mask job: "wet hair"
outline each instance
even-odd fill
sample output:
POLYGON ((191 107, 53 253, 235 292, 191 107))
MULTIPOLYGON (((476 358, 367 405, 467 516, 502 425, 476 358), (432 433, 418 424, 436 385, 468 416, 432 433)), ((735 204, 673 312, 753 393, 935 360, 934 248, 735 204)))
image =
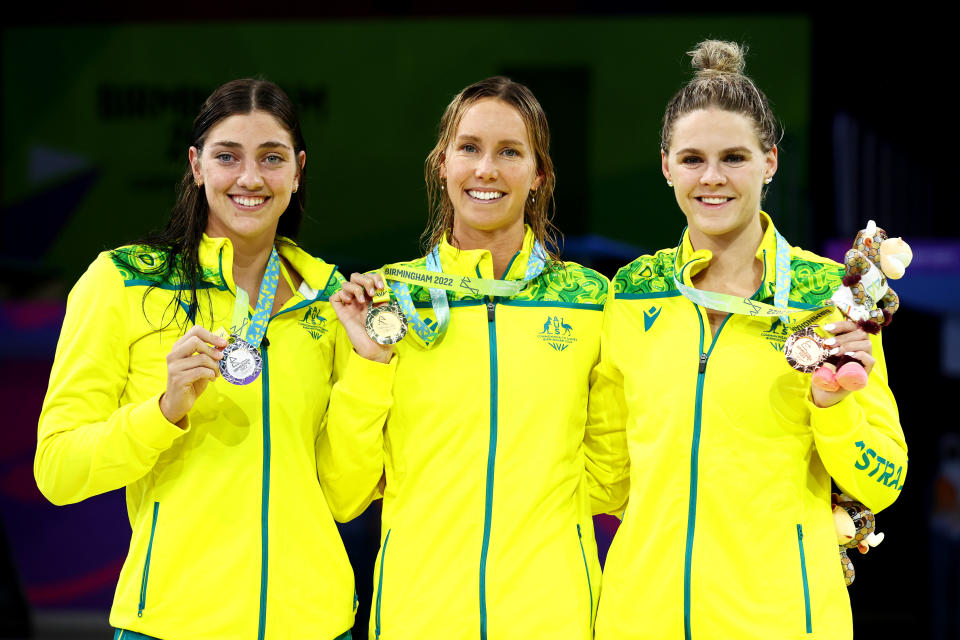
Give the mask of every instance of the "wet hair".
MULTIPOLYGON (((174 312, 167 324, 175 318, 178 310, 183 307, 191 321, 195 321, 198 305, 197 290, 203 275, 199 262, 199 248, 208 220, 208 204, 204 188, 196 185, 189 161, 178 187, 176 200, 165 228, 136 242, 165 257, 161 264, 150 271, 153 279, 158 277, 165 282, 178 285, 174 300, 170 301, 174 312)), ((262 79, 246 78, 231 81, 219 87, 206 99, 194 121, 190 143, 200 154, 210 129, 228 117, 260 111, 270 114, 288 131, 293 142, 295 159, 306 147, 294 105, 284 91, 274 83, 262 79)), ((294 239, 298 233, 306 202, 306 168, 299 168, 298 191, 293 193, 289 205, 279 219, 276 235, 294 239)), ((114 253, 135 272, 142 271, 137 260, 125 260, 120 252, 114 253)), ((155 287, 150 287, 145 293, 144 298, 155 287)))
POLYGON ((542 176, 541 186, 535 192, 534 203, 527 196, 524 207, 524 221, 529 224, 536 238, 543 246, 552 261, 558 261, 562 236, 552 221, 555 209, 554 194, 556 179, 553 163, 549 155, 550 135, 546 116, 540 104, 528 87, 502 76, 495 76, 475 83, 460 91, 447 106, 439 124, 437 142, 426 158, 424 170, 429 202, 428 225, 421 237, 425 252, 438 244, 445 234, 452 233, 454 216, 453 206, 448 194, 442 187, 443 181, 440 176, 440 168, 444 161, 447 148, 455 137, 458 126, 465 112, 482 99, 493 98, 500 100, 516 109, 524 122, 533 151, 537 170, 542 176))
POLYGON ((691 63, 697 71, 693 79, 677 92, 669 102, 664 115, 661 136, 661 150, 669 151, 672 133, 677 120, 684 115, 695 110, 716 108, 744 115, 753 122, 760 148, 766 153, 778 143, 782 135, 782 129, 773 114, 766 96, 744 72, 746 47, 732 42, 713 40, 706 40, 699 43, 695 50, 687 52, 692 58, 691 63))

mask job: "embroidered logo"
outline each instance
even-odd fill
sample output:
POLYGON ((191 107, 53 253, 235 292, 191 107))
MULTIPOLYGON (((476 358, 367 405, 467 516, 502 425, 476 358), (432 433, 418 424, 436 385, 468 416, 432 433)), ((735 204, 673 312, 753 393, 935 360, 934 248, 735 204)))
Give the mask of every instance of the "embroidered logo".
POLYGON ((315 340, 319 340, 327 333, 326 320, 320 313, 319 309, 311 306, 307 308, 303 318, 299 323, 315 340))
POLYGON ((650 330, 654 323, 657 319, 661 312, 662 307, 651 306, 650 309, 644 311, 644 324, 645 332, 650 330))
POLYGON ((771 347, 777 351, 783 351, 784 343, 792 332, 783 324, 779 318, 774 318, 769 330, 761 332, 761 337, 767 340, 771 347))
POLYGON ((543 326, 543 331, 537 335, 538 337, 556 351, 561 352, 577 341, 573 334, 574 328, 561 317, 556 315, 547 317, 543 326))

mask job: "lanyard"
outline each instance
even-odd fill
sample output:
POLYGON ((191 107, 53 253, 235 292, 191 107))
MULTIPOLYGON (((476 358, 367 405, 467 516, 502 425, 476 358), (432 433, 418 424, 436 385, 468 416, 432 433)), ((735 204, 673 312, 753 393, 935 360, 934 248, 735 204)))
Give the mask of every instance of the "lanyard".
POLYGON ((448 328, 450 319, 449 302, 445 290, 471 296, 510 297, 520 292, 532 280, 540 275, 546 264, 546 252, 540 243, 536 242, 530 255, 523 280, 501 280, 444 274, 440 261, 438 245, 433 248, 426 258, 426 269, 396 264, 386 265, 381 271, 385 281, 389 282, 399 304, 414 331, 429 349, 439 343, 448 328), (413 284, 428 287, 434 312, 437 318, 435 322, 421 318, 414 305, 407 284, 413 284))
MULTIPOLYGON (((723 293, 700 290, 682 283, 682 271, 678 275, 676 261, 682 249, 682 237, 674 257, 674 284, 684 297, 698 305, 723 312, 755 316, 778 316, 785 325, 789 323, 789 315, 800 313, 809 313, 808 309, 789 308, 788 303, 791 281, 789 246, 780 233, 774 229, 776 241, 776 255, 775 264, 776 286, 774 294, 774 306, 746 298, 723 293)), ((688 262, 683 269, 692 264, 688 262)))
POLYGON ((279 280, 280 266, 279 256, 274 246, 271 253, 260 287, 257 306, 248 325, 247 317, 249 305, 249 295, 242 287, 236 286, 236 296, 231 323, 231 333, 242 339, 253 347, 258 348, 265 334, 272 309, 279 280))

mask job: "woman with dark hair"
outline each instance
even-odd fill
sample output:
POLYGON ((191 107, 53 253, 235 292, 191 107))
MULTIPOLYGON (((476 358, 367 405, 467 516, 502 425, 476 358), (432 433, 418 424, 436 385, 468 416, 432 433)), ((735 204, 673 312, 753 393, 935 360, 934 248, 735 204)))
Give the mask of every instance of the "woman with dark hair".
POLYGON ((629 467, 630 484, 614 487, 604 510, 625 514, 607 556, 596 638, 604 640, 683 638, 690 639, 851 638, 851 615, 831 506, 831 481, 875 511, 891 505, 903 487, 907 462, 906 447, 878 335, 869 335, 830 306, 830 297, 843 278, 843 266, 787 243, 761 206, 763 193, 778 169, 779 128, 765 96, 743 72, 743 50, 733 42, 704 41, 691 53, 698 74, 669 101, 664 118, 661 147, 662 172, 688 224, 677 247, 640 257, 617 272, 604 323, 602 357, 590 402, 592 423, 620 426, 620 468, 629 467), (869 374, 869 383, 859 391, 827 390, 811 384, 811 376, 788 365, 793 331, 822 324, 825 349, 858 360, 869 374))
POLYGON ((440 123, 439 138, 424 167, 432 204, 425 258, 383 268, 381 274, 355 274, 331 300, 343 306, 343 324, 359 328, 387 279, 393 303, 374 307, 369 325, 376 342, 357 329, 352 341, 385 358, 395 350, 395 368, 368 378, 368 398, 386 398, 391 405, 384 429, 344 429, 350 420, 330 407, 330 439, 353 437, 353 446, 333 446, 333 451, 364 451, 355 461, 366 466, 365 481, 354 486, 359 509, 382 480, 383 506, 381 546, 376 566, 370 638, 591 638, 600 576, 590 510, 590 481, 584 466, 596 474, 603 470, 584 456, 585 424, 590 376, 597 359, 607 280, 596 272, 557 258, 556 231, 550 222, 555 176, 549 153, 549 133, 544 111, 527 87, 498 76, 464 88, 450 103, 440 123), (411 330, 404 336, 400 316, 405 316, 411 330))
POLYGON ((342 516, 329 483, 352 480, 348 470, 327 469, 318 483, 318 469, 335 463, 317 452, 334 369, 334 345, 340 328, 328 299, 342 280, 334 267, 306 254, 293 243, 305 204, 306 148, 291 101, 276 84, 246 79, 229 82, 210 94, 197 117, 179 198, 165 230, 141 243, 102 253, 72 290, 40 421, 34 473, 42 493, 55 504, 69 504, 123 486, 133 533, 109 619, 121 638, 349 638, 355 607, 354 578, 332 515, 342 516))

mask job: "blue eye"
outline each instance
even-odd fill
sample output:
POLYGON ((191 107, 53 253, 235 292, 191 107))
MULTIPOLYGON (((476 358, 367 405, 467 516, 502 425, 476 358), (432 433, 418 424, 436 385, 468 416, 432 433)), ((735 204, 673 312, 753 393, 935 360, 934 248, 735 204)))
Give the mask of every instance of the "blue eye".
POLYGON ((506 157, 511 158, 515 158, 521 156, 518 150, 511 148, 505 148, 502 152, 506 157))
POLYGON ((264 158, 264 162, 271 164, 279 164, 284 162, 283 156, 276 154, 269 154, 264 158))
POLYGON ((469 153, 473 153, 478 150, 476 146, 470 143, 465 143, 459 148, 463 151, 469 153))
POLYGON ((702 160, 699 156, 686 156, 681 159, 681 163, 686 164, 697 164, 702 162, 702 160))
POLYGON ((233 155, 228 153, 221 153, 214 156, 217 160, 223 163, 228 163, 234 161, 235 159, 233 155))

